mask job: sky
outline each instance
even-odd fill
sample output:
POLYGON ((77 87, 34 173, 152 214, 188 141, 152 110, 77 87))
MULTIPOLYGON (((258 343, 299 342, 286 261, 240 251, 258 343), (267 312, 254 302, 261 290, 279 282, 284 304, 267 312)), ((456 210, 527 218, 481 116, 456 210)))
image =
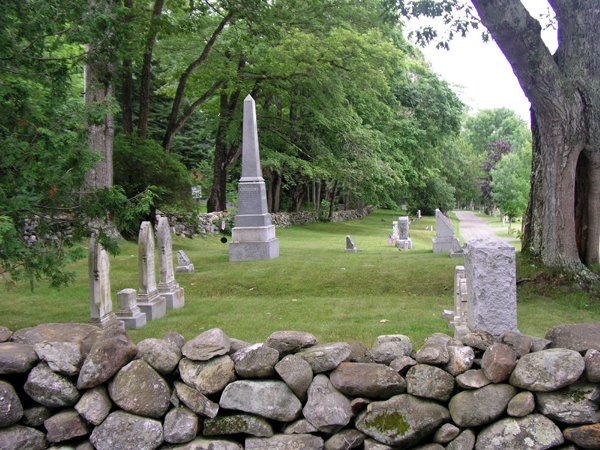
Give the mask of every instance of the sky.
MULTIPOLYGON (((495 42, 491 41, 486 43, 482 41, 480 31, 470 32, 465 38, 457 37, 450 44, 450 50, 437 50, 433 44, 422 49, 426 59, 430 62, 434 71, 451 84, 460 97, 468 105, 471 115, 482 109, 506 107, 514 111, 528 123, 530 122, 529 109, 530 105, 521 88, 509 64, 495 42)), ((548 10, 547 0, 520 0, 535 19, 548 10)), ((552 53, 556 48, 556 30, 547 29, 541 35, 552 53)), ((415 20, 408 24, 409 29, 416 29, 415 20)))

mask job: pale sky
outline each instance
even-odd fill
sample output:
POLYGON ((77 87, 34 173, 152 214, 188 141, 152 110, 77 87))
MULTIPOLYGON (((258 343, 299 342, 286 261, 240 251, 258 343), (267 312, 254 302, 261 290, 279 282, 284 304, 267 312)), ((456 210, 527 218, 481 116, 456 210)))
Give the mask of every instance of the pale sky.
MULTIPOLYGON (((509 64, 495 42, 491 41, 486 43, 482 41, 480 31, 470 32, 466 38, 456 37, 450 44, 450 50, 437 50, 433 44, 422 49, 427 60, 431 63, 433 70, 439 74, 452 85, 455 90, 470 109, 471 114, 483 109, 506 107, 514 111, 528 123, 530 119, 529 112, 530 105, 521 88, 509 64)), ((547 0, 521 0, 535 19, 548 10, 547 0)), ((556 30, 546 29, 542 34, 544 40, 552 52, 557 48, 556 30)), ((410 29, 415 27, 412 21, 408 25, 410 29)))

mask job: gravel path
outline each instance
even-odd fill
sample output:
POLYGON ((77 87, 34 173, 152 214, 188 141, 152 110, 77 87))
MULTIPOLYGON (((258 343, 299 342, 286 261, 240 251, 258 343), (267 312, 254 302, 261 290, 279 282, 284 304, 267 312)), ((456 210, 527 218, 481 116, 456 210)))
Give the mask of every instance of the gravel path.
POLYGON ((493 228, 484 220, 476 216, 473 212, 467 211, 454 211, 454 212, 459 220, 459 229, 463 239, 465 242, 476 239, 493 238, 509 241, 515 240, 516 239, 502 238, 497 236, 496 233, 497 230, 493 228))

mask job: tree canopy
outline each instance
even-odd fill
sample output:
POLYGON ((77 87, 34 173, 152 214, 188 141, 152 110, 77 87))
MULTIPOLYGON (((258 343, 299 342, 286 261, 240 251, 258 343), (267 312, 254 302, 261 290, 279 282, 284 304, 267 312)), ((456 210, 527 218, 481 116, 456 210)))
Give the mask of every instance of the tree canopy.
POLYGON ((82 254, 76 243, 92 232, 97 219, 110 218, 125 237, 134 235, 140 220, 151 218, 153 210, 196 212, 189 196, 193 172, 208 195, 208 210, 224 209, 235 202, 241 143, 241 100, 249 93, 256 99, 263 168, 271 211, 334 208, 338 203, 350 207, 368 204, 391 207, 407 202, 412 210, 477 203, 485 139, 504 139, 519 147, 526 139, 508 111, 489 111, 468 119, 462 103, 447 83, 432 72, 420 51, 405 39, 400 21, 385 17, 385 2, 378 0, 279 1, 183 0, 64 1, 10 0, 5 3, 0 38, 0 103, 5 113, 0 119, 0 139, 5 149, 0 162, 0 270, 18 276, 49 277, 58 285, 68 280, 64 264, 82 254), (97 131, 111 133, 112 184, 93 190, 83 188, 87 173, 107 156, 86 151, 91 137, 97 131), (85 104, 81 93, 94 84, 84 77, 84 66, 104 92, 101 101, 85 104))

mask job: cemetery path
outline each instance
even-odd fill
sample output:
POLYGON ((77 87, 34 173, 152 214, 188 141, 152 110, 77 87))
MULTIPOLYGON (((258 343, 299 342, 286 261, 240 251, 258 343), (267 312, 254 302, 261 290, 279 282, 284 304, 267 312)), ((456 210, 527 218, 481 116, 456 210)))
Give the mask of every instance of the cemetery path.
POLYGON ((476 239, 490 238, 501 239, 507 241, 514 241, 514 238, 502 238, 496 235, 497 229, 493 228, 484 220, 476 216, 472 211, 454 211, 454 212, 459 220, 459 229, 463 239, 465 242, 476 239))

